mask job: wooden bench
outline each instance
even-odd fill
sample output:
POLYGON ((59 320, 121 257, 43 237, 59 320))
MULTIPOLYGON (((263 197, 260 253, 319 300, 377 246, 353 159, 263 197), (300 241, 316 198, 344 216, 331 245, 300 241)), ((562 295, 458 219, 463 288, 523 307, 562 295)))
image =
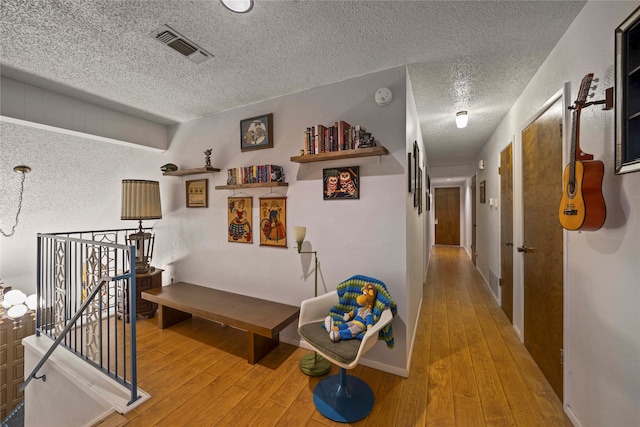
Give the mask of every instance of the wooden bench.
POLYGON ((299 308, 297 307, 201 286, 183 282, 179 282, 170 285, 142 292, 142 298, 152 302, 158 304, 158 328, 163 329, 192 317, 192 315, 224 324, 247 332, 248 356, 248 362, 254 364, 279 344, 279 332, 299 317, 299 308))

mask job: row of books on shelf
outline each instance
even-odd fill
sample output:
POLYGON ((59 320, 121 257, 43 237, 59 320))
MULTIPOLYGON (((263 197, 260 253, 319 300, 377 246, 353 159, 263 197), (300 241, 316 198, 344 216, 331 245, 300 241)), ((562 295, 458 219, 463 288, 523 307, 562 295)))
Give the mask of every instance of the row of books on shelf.
POLYGON ((284 171, 282 166, 266 164, 268 165, 257 165, 233 168, 228 170, 227 185, 234 185, 258 183, 281 182, 285 182, 284 171))
POLYGON ((363 127, 359 125, 352 126, 344 121, 336 121, 333 126, 317 125, 311 127, 307 127, 304 133, 304 137, 303 154, 314 154, 326 152, 340 151, 361 148, 376 146, 375 140, 369 132, 363 127))

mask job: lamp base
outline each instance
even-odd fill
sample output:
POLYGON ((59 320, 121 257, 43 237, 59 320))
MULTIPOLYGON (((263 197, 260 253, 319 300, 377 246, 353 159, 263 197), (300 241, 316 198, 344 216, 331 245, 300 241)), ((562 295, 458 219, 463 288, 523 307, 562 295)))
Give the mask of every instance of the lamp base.
POLYGON ((323 357, 315 352, 304 355, 299 362, 299 366, 302 372, 310 376, 320 376, 324 375, 330 371, 331 367, 331 363, 323 357))

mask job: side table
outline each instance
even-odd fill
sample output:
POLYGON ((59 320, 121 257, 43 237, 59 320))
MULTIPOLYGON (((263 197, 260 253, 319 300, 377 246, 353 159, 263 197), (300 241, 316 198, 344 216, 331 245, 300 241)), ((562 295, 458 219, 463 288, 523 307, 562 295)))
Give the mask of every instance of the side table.
MULTIPOLYGON (((145 273, 136 274, 136 291, 135 300, 137 317, 149 318, 153 318, 158 307, 156 304, 141 298, 141 292, 152 289, 162 287, 162 273, 164 270, 156 268, 152 271, 145 273)), ((128 300, 125 295, 128 294, 128 286, 124 286, 123 293, 118 295, 118 317, 124 316, 125 322, 130 323, 130 309, 128 300)))

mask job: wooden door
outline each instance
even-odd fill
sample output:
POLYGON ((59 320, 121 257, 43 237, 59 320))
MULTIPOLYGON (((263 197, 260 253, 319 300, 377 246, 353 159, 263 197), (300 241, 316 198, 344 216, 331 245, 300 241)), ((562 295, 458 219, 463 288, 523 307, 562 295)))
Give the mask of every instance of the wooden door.
POLYGON ((523 215, 524 227, 523 244, 517 249, 524 258, 524 331, 525 345, 562 401, 563 398, 563 372, 561 355, 563 344, 563 238, 562 229, 557 217, 557 210, 562 196, 562 100, 558 99, 545 112, 522 132, 523 215))
POLYGON ((509 320, 513 323, 513 213, 513 180, 512 157, 512 143, 500 153, 500 201, 501 245, 501 306, 509 320))
POLYGON ((476 210, 476 174, 472 178, 471 184, 472 198, 471 196, 472 204, 471 210, 472 234, 471 252, 472 264, 476 265, 477 252, 476 245, 477 215, 476 210))
POLYGON ((435 188, 435 243, 442 245, 460 245, 460 187, 450 187, 446 188, 435 188))

